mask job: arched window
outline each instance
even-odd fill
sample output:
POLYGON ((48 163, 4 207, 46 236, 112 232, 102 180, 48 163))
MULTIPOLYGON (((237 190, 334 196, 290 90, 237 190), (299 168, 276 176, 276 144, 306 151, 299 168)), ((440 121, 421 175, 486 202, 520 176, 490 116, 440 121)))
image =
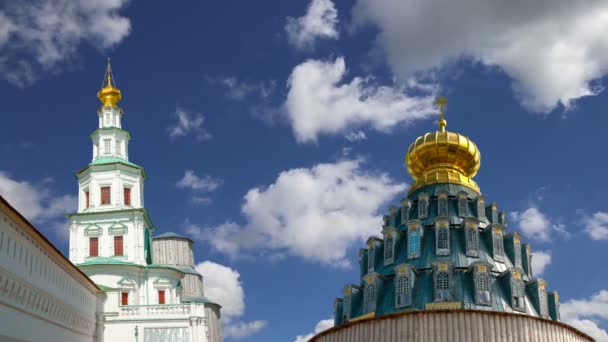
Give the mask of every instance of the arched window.
POLYGON ((495 231, 491 234, 493 234, 493 238, 494 258, 496 260, 503 261, 504 250, 503 237, 500 231, 495 231))
POLYGON ((398 275, 395 279, 395 304, 396 308, 404 307, 411 305, 411 286, 410 279, 407 273, 398 275))
POLYGON ((524 284, 522 280, 518 278, 513 278, 511 281, 512 303, 513 309, 520 311, 525 311, 525 291, 524 284))
POLYGON ((479 254, 479 242, 477 226, 474 224, 470 224, 465 231, 466 237, 466 255, 468 256, 477 257, 479 254))
POLYGON ((420 240, 419 229, 414 228, 414 229, 410 228, 408 232, 408 258, 416 258, 420 256, 420 240))
POLYGON ((440 192, 438 195, 438 216, 443 217, 447 217, 448 215, 448 196, 447 192, 440 192))
POLYGON ((476 304, 483 305, 491 305, 491 276, 487 273, 477 273, 475 277, 475 296, 476 304))
POLYGON ((386 265, 391 264, 393 263, 394 255, 394 241, 395 241, 393 236, 394 232, 389 231, 385 234, 384 245, 384 264, 386 265))
POLYGON ((376 288, 375 284, 371 283, 367 283, 365 287, 364 294, 364 312, 367 313, 375 311, 376 303, 376 288))
POLYGON ((452 283, 450 274, 446 271, 441 271, 436 274, 435 279, 435 301, 448 301, 452 300, 452 283))
POLYGON ((440 223, 436 225, 436 255, 449 255, 450 251, 449 236, 449 228, 446 223, 440 223))
POLYGON ((418 217, 419 219, 426 218, 428 215, 428 195, 424 193, 419 194, 418 205, 418 217))
POLYGON ((468 213, 468 209, 467 194, 464 192, 460 192, 458 195, 458 216, 461 217, 466 217, 468 213))
POLYGON ((483 221, 487 220, 486 219, 485 208, 485 203, 483 197, 478 197, 477 202, 477 214, 478 220, 483 221))

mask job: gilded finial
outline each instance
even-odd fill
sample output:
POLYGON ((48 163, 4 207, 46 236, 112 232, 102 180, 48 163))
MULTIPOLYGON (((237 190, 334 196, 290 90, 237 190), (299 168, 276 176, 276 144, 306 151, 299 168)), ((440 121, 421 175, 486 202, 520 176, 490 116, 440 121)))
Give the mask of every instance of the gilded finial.
POLYGON ((111 107, 116 106, 118 102, 122 99, 122 95, 119 89, 115 85, 114 81, 110 61, 109 56, 105 74, 102 83, 102 87, 97 95, 99 99, 102 103, 104 107, 111 107))
POLYGON ((447 126, 447 122, 445 119, 445 108, 447 105, 448 101, 445 97, 441 96, 441 97, 437 98, 435 102, 433 103, 438 106, 439 106, 440 114, 439 127, 439 131, 441 132, 445 132, 445 127, 447 126))

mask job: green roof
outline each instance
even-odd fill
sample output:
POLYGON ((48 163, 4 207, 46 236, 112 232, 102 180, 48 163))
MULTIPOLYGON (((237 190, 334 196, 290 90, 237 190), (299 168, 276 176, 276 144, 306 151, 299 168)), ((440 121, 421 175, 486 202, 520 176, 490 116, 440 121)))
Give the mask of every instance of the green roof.
POLYGON ((142 265, 130 262, 123 261, 118 259, 105 257, 95 257, 89 259, 85 262, 83 263, 77 264, 78 267, 82 266, 97 265, 123 265, 132 266, 145 267, 142 265))
POLYGON ((103 292, 113 292, 117 290, 118 289, 114 288, 98 284, 96 284, 98 288, 99 287, 103 292))
POLYGON ((144 179, 147 179, 147 176, 143 167, 133 163, 121 158, 113 157, 101 157, 95 159, 84 168, 77 172, 76 175, 81 173, 91 166, 98 165, 120 164, 139 169, 142 172, 144 179))

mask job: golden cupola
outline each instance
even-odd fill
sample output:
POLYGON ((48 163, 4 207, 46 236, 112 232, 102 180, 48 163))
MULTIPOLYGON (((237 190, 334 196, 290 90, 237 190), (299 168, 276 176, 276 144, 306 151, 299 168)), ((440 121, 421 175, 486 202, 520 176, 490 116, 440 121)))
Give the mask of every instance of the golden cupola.
POLYGON ((110 60, 108 57, 108 62, 105 75, 103 80, 102 87, 97 94, 98 99, 103 103, 103 107, 116 107, 118 102, 123 98, 121 92, 115 85, 111 68, 110 60))
POLYGON ((440 96, 435 103, 440 109, 439 130, 419 137, 410 145, 406 157, 407 170, 416 183, 409 189, 409 194, 424 186, 433 184, 446 183, 457 184, 465 186, 480 194, 480 189, 473 179, 480 167, 480 152, 475 143, 464 135, 446 130, 445 109, 448 100, 440 96))

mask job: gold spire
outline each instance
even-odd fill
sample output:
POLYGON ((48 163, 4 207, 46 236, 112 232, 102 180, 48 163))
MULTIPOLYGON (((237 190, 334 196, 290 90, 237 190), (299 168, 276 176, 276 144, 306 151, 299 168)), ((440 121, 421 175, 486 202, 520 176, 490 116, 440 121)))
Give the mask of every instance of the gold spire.
POLYGON ((432 184, 449 183, 465 186, 480 194, 479 188, 473 178, 476 174, 480 166, 480 153, 474 142, 464 135, 446 130, 447 122, 445 118, 445 108, 448 102, 446 98, 440 96, 434 103, 439 106, 440 113, 439 126, 439 131, 428 133, 418 138, 410 146, 406 155, 407 170, 416 182, 410 189, 409 194, 424 186, 432 184))
POLYGON ((444 97, 440 96, 442 97, 438 97, 434 103, 435 105, 439 106, 440 111, 439 130, 441 132, 445 132, 445 127, 447 126, 447 122, 445 119, 445 107, 447 106, 448 100, 444 97))
POLYGON ((122 99, 122 95, 120 90, 116 86, 114 81, 110 62, 110 58, 108 58, 108 62, 101 89, 97 94, 97 96, 102 103, 104 107, 116 107, 118 102, 122 99))

